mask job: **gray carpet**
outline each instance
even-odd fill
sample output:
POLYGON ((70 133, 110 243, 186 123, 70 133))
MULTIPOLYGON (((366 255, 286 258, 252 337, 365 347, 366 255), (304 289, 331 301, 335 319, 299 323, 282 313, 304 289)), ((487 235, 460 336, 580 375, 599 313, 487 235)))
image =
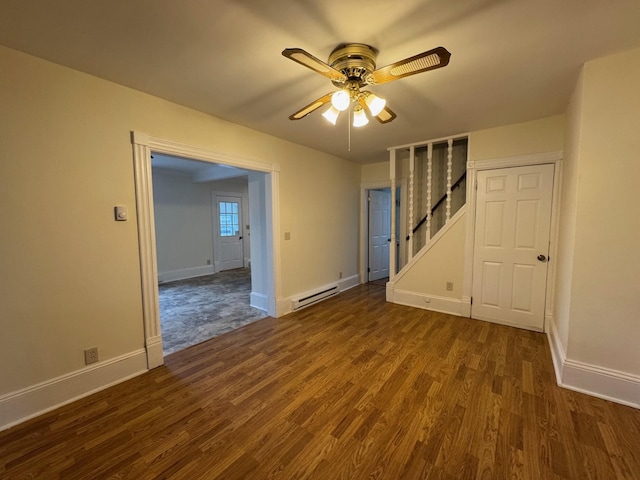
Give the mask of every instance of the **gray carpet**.
POLYGON ((166 355, 220 335, 267 316, 266 312, 250 306, 251 278, 249 268, 242 268, 190 279, 166 283, 159 285, 159 296, 161 327, 164 353, 166 355))

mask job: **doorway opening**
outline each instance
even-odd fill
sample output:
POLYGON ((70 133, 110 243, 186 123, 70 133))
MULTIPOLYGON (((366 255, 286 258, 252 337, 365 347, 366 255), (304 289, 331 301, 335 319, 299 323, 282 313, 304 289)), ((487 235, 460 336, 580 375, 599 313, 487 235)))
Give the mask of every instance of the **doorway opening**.
POLYGON ((249 212, 248 171, 242 169, 156 153, 152 153, 153 198, 158 276, 158 295, 163 352, 166 355, 217 336, 267 316, 266 312, 251 305, 250 229, 249 212))
POLYGON ((383 188, 381 189, 372 189, 368 190, 368 266, 367 271, 368 275, 367 279, 368 283, 376 283, 384 285, 388 279, 389 275, 389 256, 391 237, 391 188, 383 188))
MULTIPOLYGON (((272 317, 277 317, 277 300, 280 296, 279 227, 277 219, 279 198, 279 165, 215 152, 163 139, 155 138, 139 132, 132 132, 132 139, 135 174, 136 212, 140 253, 142 307, 147 364, 150 369, 163 364, 163 345, 160 319, 158 277, 158 258, 156 254, 156 232, 153 195, 154 191, 151 156, 163 155, 206 164, 214 170, 229 172, 231 168, 245 170, 248 178, 248 215, 251 233, 248 245, 250 250, 251 280, 250 305, 264 311, 272 317)), ((186 216, 189 210, 183 210, 186 216)))
POLYGON ((404 216, 400 214, 402 186, 396 188, 396 206, 392 205, 391 187, 386 184, 370 185, 362 189, 363 207, 363 234, 361 238, 362 254, 361 258, 362 264, 361 274, 362 282, 376 285, 385 286, 389 279, 390 257, 390 247, 392 238, 391 209, 396 208, 396 223, 395 227, 396 235, 396 273, 403 265, 403 246, 407 243, 403 241, 402 234, 404 222, 404 216))

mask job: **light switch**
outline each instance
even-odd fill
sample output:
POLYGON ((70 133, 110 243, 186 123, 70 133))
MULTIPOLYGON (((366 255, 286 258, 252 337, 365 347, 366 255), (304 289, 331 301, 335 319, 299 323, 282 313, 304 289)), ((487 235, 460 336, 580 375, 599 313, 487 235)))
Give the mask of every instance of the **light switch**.
POLYGON ((290 240, 291 238, 291 233, 289 232, 285 232, 284 235, 284 239, 286 240, 290 240))
POLYGON ((115 220, 118 221, 126 221, 128 218, 128 214, 126 206, 116 206, 114 207, 115 215, 115 220))

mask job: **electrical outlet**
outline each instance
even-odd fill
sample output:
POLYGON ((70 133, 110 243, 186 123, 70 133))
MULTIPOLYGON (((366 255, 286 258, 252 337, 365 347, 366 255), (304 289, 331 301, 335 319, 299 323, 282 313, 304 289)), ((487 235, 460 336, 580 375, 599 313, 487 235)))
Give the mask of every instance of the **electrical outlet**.
POLYGON ((91 364, 96 363, 99 361, 98 353, 98 349, 97 347, 93 347, 84 351, 85 359, 85 364, 87 365, 91 364))
POLYGON ((446 282, 446 290, 448 291, 452 291, 453 289, 453 282, 446 282))
POLYGON ((339 279, 342 279, 343 277, 343 273, 341 272, 339 272, 339 279))
POLYGON ((207 259, 206 263, 207 265, 211 265, 211 260, 209 259, 207 259))

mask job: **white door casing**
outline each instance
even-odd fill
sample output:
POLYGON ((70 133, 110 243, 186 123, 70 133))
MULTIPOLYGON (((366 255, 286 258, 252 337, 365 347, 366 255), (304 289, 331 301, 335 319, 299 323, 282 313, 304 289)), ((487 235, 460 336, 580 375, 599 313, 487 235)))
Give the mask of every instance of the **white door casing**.
POLYGON ((390 190, 369 190, 369 264, 368 281, 378 280, 389 276, 389 259, 391 228, 391 194, 390 190))
POLYGON ((216 260, 216 271, 220 271, 244 267, 244 243, 242 209, 242 198, 237 196, 215 195, 215 201, 214 218, 213 220, 216 232, 216 243, 218 247, 214 253, 214 257, 216 260))
POLYGON ((538 331, 544 331, 545 303, 553 190, 554 166, 547 164, 479 171, 477 175, 476 209, 472 290, 473 302, 471 309, 471 317, 538 331))
POLYGON ((155 231, 153 207, 153 194, 151 168, 151 155, 152 151, 185 158, 195 159, 211 163, 223 164, 262 173, 265 211, 264 226, 257 230, 264 238, 266 253, 258 268, 264 275, 263 281, 265 288, 267 309, 270 316, 277 317, 283 315, 285 310, 281 292, 279 197, 279 164, 275 163, 262 162, 212 151, 164 139, 153 137, 141 132, 132 132, 136 209, 140 257, 140 269, 142 293, 142 311, 147 367, 151 369, 164 364, 158 300, 157 261, 155 246, 155 231))

